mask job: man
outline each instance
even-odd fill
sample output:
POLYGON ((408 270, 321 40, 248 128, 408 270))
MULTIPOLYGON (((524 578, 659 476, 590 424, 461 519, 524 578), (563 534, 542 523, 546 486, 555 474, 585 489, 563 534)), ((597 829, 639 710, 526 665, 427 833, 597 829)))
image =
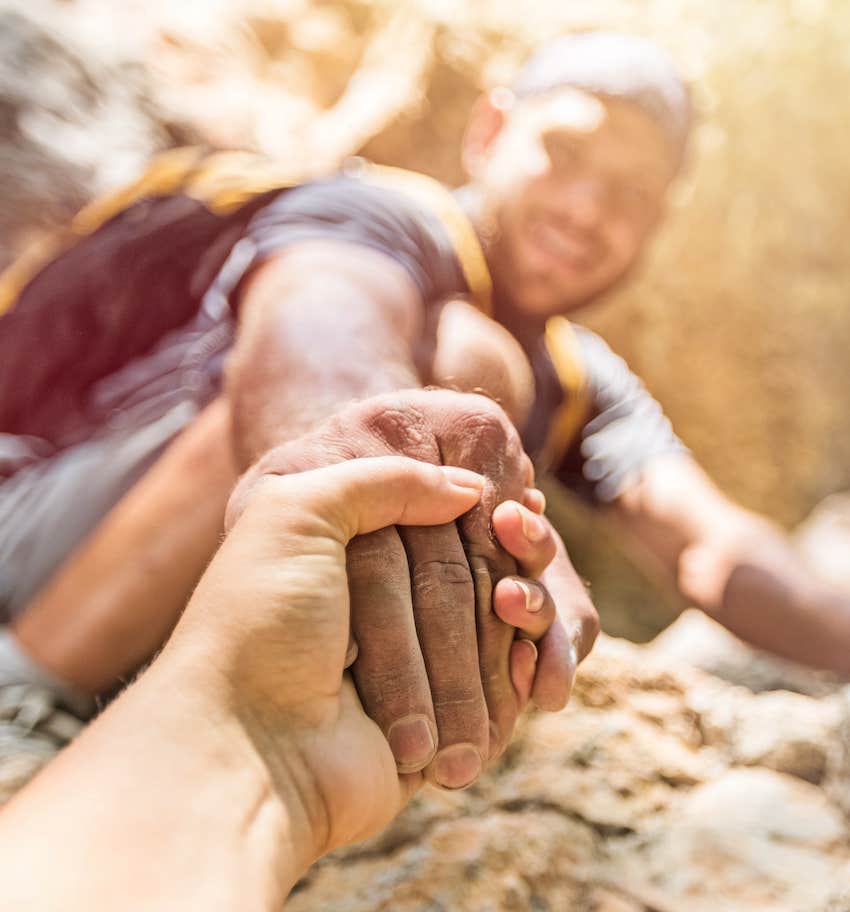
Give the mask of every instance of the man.
MULTIPOLYGON (((463 148, 470 182, 456 201, 426 180, 362 164, 334 177, 283 192, 281 175, 253 173, 253 187, 182 151, 111 209, 84 213, 76 228, 90 233, 21 287, 8 319, 50 325, 71 376, 81 367, 78 340, 92 331, 96 345, 74 385, 42 407, 40 398, 63 368, 61 359, 28 376, 21 355, 0 360, 25 407, 3 417, 18 464, 11 485, 39 464, 39 445, 66 459, 81 455, 103 475, 87 494, 90 530, 132 478, 108 487, 111 459, 92 451, 103 438, 107 454, 138 443, 141 425, 153 441, 129 462, 137 473, 219 388, 221 355, 234 344, 220 397, 136 484, 82 547, 41 548, 45 564, 61 568, 46 585, 44 568, 20 575, 9 601, 17 615, 8 649, 82 690, 97 693, 144 660, 168 632, 218 538, 221 512, 236 469, 225 457, 232 438, 239 470, 260 457, 254 472, 291 472, 354 456, 399 452, 438 463, 445 450, 496 480, 500 497, 516 496, 518 467, 503 430, 468 417, 454 423, 438 410, 397 409, 391 399, 339 419, 309 455, 278 447, 352 399, 425 383, 485 390, 503 402, 538 464, 621 517, 666 564, 686 595, 745 639, 784 655, 847 673, 850 614, 847 603, 808 577, 777 530, 728 502, 697 467, 647 392, 597 336, 570 325, 562 316, 597 299, 632 270, 662 215, 664 196, 683 159, 690 114, 686 90, 664 55, 643 40, 601 32, 564 38, 540 51, 521 72, 513 88, 482 99, 473 113, 463 148), (106 491, 106 505, 94 507, 96 490, 106 491)), ((395 755, 414 766, 434 753, 421 727, 433 695, 439 742, 453 748, 439 781, 457 785, 473 780, 484 760, 502 750, 516 714, 505 673, 491 678, 485 669, 504 665, 504 631, 490 629, 480 606, 489 603, 493 578, 511 571, 480 525, 463 530, 385 530, 355 542, 350 553, 354 635, 361 652, 355 671, 360 692, 388 736, 397 720, 412 721, 395 755), (462 652, 466 683, 458 694, 427 695, 404 674, 411 666, 435 681, 457 656, 458 644, 474 644, 469 606, 474 591, 479 609, 477 653, 488 693, 470 679, 476 656, 462 652), (411 639, 411 610, 419 643, 411 639)), ((595 631, 588 610, 579 605, 569 620, 568 642, 540 640, 538 663, 546 667, 560 653, 562 669, 586 651, 595 631)), ((566 697, 563 680, 542 675, 537 702, 556 708, 566 697)))

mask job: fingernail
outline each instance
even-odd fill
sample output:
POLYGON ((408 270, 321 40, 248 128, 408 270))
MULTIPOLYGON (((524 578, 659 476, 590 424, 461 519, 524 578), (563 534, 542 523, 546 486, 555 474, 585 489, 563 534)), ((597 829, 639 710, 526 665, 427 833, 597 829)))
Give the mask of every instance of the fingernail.
POLYGON ((544 513, 547 505, 545 495, 539 489, 533 488, 529 488, 527 491, 527 500, 529 496, 535 501, 536 507, 535 512, 544 513))
POLYGON ((539 543, 545 539, 548 534, 548 529, 544 522, 537 516, 517 507, 517 511, 520 517, 523 533, 528 541, 533 544, 539 543))
POLYGON ((473 744, 457 744, 446 748, 438 753, 435 763, 434 777, 437 783, 446 789, 458 789, 466 787, 476 780, 482 769, 482 761, 480 753, 473 744))
POLYGON ((524 597, 526 611, 530 613, 537 613, 541 611, 544 603, 544 596, 542 592, 538 587, 530 585, 520 580, 513 580, 514 584, 520 591, 524 597))
POLYGON ((444 475, 452 485, 482 491, 485 480, 483 476, 470 470, 459 467, 451 466, 440 466, 444 475))
POLYGON ((534 642, 529 639, 522 637, 524 638, 519 638, 517 642, 526 644, 526 646, 530 651, 531 660, 536 664, 538 656, 538 651, 536 646, 534 642))
POLYGON ((393 723, 388 731, 387 738, 396 761, 398 770, 403 773, 417 771, 430 761, 436 749, 436 741, 430 719, 422 715, 411 715, 393 723))

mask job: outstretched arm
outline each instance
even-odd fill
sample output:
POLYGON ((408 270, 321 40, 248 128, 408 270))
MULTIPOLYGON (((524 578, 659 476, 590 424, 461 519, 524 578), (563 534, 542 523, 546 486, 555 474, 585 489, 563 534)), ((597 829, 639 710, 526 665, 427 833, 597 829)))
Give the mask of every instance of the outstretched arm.
POLYGON ((384 392, 421 386, 413 349, 422 334, 424 319, 419 293, 406 271, 388 256, 362 246, 324 240, 298 244, 259 265, 246 282, 239 301, 239 329, 236 345, 229 361, 225 389, 231 407, 235 448, 238 462, 243 469, 271 447, 296 438, 347 403, 384 392))
POLYGON ((722 494, 692 458, 682 452, 651 462, 617 500, 614 508, 619 518, 670 570, 684 595, 732 632, 753 645, 799 662, 850 676, 850 598, 819 582, 805 567, 782 531, 764 518, 738 507, 722 494))
POLYGON ((445 303, 426 316, 419 292, 405 269, 386 255, 358 245, 321 241, 300 244, 257 267, 240 294, 239 336, 229 364, 226 388, 233 412, 233 430, 238 459, 244 468, 272 446, 292 440, 350 401, 386 392, 430 384, 466 392, 481 392, 498 401, 517 427, 521 428, 533 400, 534 382, 528 362, 518 343, 504 328, 458 297, 445 303))

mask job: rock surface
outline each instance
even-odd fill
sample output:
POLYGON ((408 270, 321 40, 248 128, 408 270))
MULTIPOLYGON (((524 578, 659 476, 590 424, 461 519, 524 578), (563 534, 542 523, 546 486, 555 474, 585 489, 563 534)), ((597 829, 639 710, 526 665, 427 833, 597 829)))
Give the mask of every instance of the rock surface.
POLYGON ((729 910, 804 912, 850 909, 850 753, 843 728, 850 719, 850 694, 840 690, 819 699, 786 693, 755 694, 653 656, 649 649, 605 639, 581 672, 571 707, 559 715, 534 714, 497 768, 465 793, 442 794, 428 789, 386 832, 369 843, 335 854, 312 869, 288 904, 290 912, 332 909, 336 912, 479 912, 503 910, 606 912, 722 912, 729 910))
POLYGON ((196 135, 189 128, 176 125, 152 100, 149 81, 142 66, 131 60, 111 60, 102 53, 92 53, 90 47, 71 33, 54 30, 45 5, 10 2, 0 5, 0 250, 0 269, 46 231, 63 225, 92 197, 133 178, 154 153, 196 135))

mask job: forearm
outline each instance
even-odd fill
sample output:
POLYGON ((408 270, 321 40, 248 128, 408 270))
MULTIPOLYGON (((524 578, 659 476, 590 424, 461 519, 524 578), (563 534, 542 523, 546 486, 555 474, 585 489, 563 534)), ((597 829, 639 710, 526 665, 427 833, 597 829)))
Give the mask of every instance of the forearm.
POLYGON ((822 583, 805 567, 784 532, 765 519, 728 501, 689 457, 681 455, 653 463, 617 503, 617 513, 656 560, 669 571, 684 596, 741 638, 758 647, 793 660, 850 675, 850 600, 822 583))
POLYGON ((0 813, 0 855, 2 859, 4 903, 10 908, 93 912, 110 909, 211 909, 279 910, 292 884, 312 860, 313 840, 295 792, 279 791, 241 724, 211 695, 209 680, 195 687, 184 673, 155 665, 0 813))
POLYGON ((301 246, 260 266, 241 295, 242 318, 236 347, 228 366, 226 392, 232 407, 237 458, 243 468, 271 447, 298 436, 348 402, 385 392, 422 385, 412 355, 414 342, 421 328, 420 303, 411 281, 402 268, 384 256, 360 247, 322 244, 301 246))
POLYGON ((237 476, 231 451, 230 421, 226 402, 220 399, 196 419, 105 519, 100 526, 40 592, 14 625, 15 634, 25 649, 38 663, 64 680, 94 695, 114 688, 120 679, 133 673, 166 639, 221 538, 225 504, 237 476))
MULTIPOLYGON (((719 598, 696 598, 705 611, 742 639, 757 647, 798 662, 850 677, 850 599, 813 578, 783 535, 755 520, 752 526, 752 535, 730 553, 714 559, 710 549, 695 560, 704 562, 709 573, 712 560, 722 560, 724 567, 716 571, 722 591, 719 598)), ((683 555, 682 572, 687 573, 688 553, 683 555)))

